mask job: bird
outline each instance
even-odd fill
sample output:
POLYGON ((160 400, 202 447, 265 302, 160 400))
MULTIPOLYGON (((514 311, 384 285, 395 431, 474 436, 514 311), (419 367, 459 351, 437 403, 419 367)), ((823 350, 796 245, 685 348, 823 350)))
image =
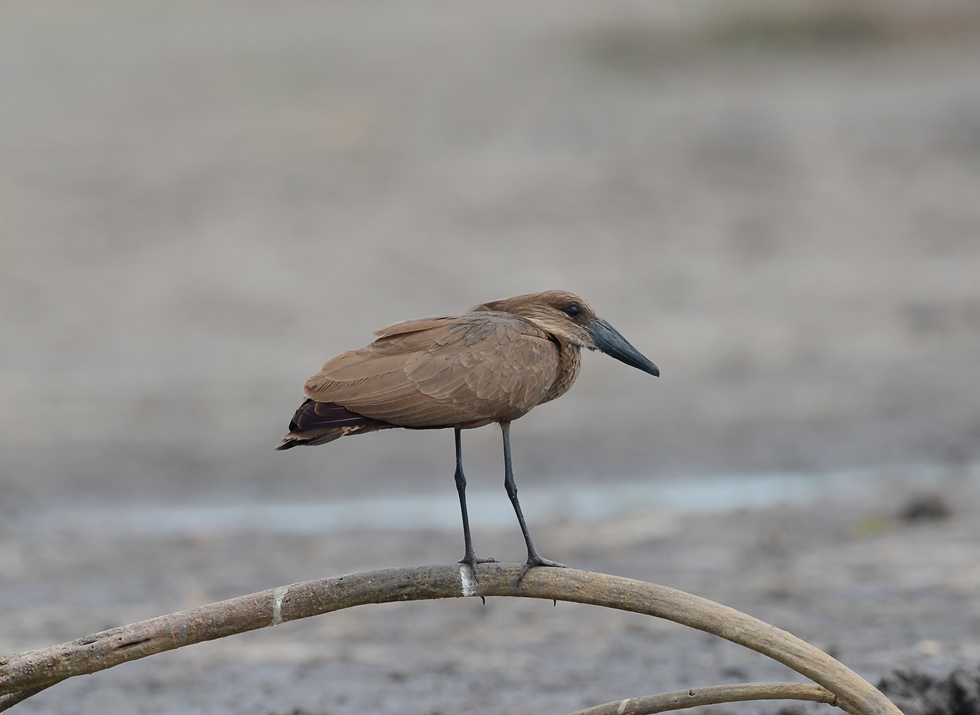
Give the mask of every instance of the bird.
POLYGON ((392 428, 454 430, 456 459, 455 484, 458 492, 464 536, 464 556, 459 563, 468 565, 476 575, 476 565, 496 560, 476 557, 470 530, 465 493, 466 483, 462 462, 461 431, 498 422, 503 439, 505 489, 511 501, 529 553, 522 575, 535 566, 564 567, 561 563, 542 557, 532 541, 517 495, 510 445, 510 424, 538 405, 554 400, 569 390, 581 370, 581 349, 596 350, 656 377, 661 371, 578 296, 567 291, 551 290, 482 303, 461 314, 416 319, 390 324, 375 331, 377 339, 365 347, 333 357, 304 384, 305 401, 297 409, 277 450, 287 450, 297 446, 326 444, 342 437, 392 428))

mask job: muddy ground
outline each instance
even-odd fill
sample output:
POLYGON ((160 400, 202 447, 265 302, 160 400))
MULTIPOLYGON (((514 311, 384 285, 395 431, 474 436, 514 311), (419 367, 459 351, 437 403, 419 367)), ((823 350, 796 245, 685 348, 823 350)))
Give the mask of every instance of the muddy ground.
MULTIPOLYGON (((62 684, 17 707, 37 713, 118 712, 164 713, 566 712, 625 697, 728 682, 801 680, 800 676, 737 645, 652 618, 566 603, 473 598, 448 601, 367 606, 175 651, 62 684)), ((910 519, 901 516, 921 492, 905 482, 858 505, 844 498, 718 515, 681 515, 639 511, 615 518, 532 524, 543 553, 575 566, 664 584, 714 599, 784 628, 830 653, 872 682, 902 666, 945 678, 955 667, 980 667, 980 474, 958 471, 936 475, 929 490, 953 510, 949 517, 910 519)), ((200 530, 164 538, 107 530, 104 534, 3 532, 3 642, 16 651, 64 641, 112 626, 296 581, 397 565, 450 562, 462 548, 457 530, 370 531, 295 535, 200 530)), ((516 528, 476 530, 479 552, 510 560, 520 559, 522 545, 516 528)), ((727 708, 741 712, 776 712, 779 703, 727 708)))
MULTIPOLYGON (((319 576, 459 558, 458 527, 423 520, 386 529, 367 515, 356 527, 289 530, 260 520, 261 508, 383 499, 452 498, 450 434, 386 432, 285 454, 273 453, 308 375, 335 353, 365 344, 374 328, 400 319, 458 311, 488 299, 556 287, 577 291, 663 370, 660 380, 591 354, 573 391, 514 424, 514 453, 521 489, 555 503, 603 483, 619 495, 638 483, 690 483, 685 503, 640 503, 618 513, 527 511, 542 552, 574 566, 651 580, 698 593, 767 619, 829 650, 872 680, 901 664, 940 674, 980 661, 977 463, 980 449, 980 17, 973 3, 806 3, 527 3, 89 2, 40 1, 0 3, 0 653, 18 652, 212 600, 319 576), (839 485, 776 505, 764 496, 708 512, 701 479, 749 486, 761 474, 839 485), (922 493, 940 494, 952 511, 947 518, 908 522, 902 508, 922 493), (257 514, 252 523, 178 521, 188 510, 226 507, 257 514), (872 487, 852 490, 822 476, 874 475, 872 487), (175 518, 167 528, 141 528, 164 514, 175 518)), ((752 653, 645 619, 561 604, 468 600, 362 609, 165 655, 56 687, 19 707, 25 712, 564 712, 600 701, 711 682, 786 677, 752 653)), ((501 499, 499 433, 488 427, 465 436, 466 464, 479 500, 501 499)), ((508 561, 521 558, 520 535, 490 519, 477 530, 480 550, 508 561)))

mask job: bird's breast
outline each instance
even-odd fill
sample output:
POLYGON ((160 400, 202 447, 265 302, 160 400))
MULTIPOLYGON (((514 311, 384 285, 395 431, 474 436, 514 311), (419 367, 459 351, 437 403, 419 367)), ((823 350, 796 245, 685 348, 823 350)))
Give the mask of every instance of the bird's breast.
POLYGON ((569 390, 577 378, 581 368, 581 360, 580 349, 573 345, 566 344, 555 346, 558 354, 556 375, 547 393, 541 403, 547 402, 556 399, 569 390))

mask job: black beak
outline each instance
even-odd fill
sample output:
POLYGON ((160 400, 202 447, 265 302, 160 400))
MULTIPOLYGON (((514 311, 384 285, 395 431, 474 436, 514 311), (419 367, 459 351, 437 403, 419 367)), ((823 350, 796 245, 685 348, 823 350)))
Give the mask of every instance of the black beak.
POLYGON ((635 348, 617 331, 607 322, 597 317, 587 328, 597 348, 603 352, 631 366, 658 377, 660 372, 657 366, 643 355, 635 348))

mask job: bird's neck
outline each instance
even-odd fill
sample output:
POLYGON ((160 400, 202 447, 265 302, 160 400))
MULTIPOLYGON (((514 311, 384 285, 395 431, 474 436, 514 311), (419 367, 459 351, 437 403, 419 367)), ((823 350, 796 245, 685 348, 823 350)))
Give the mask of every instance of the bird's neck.
POLYGON ((579 347, 567 343, 563 344, 556 339, 555 343, 559 353, 558 374, 550 389, 542 402, 554 400, 568 391, 578 376, 581 366, 581 356, 579 347))

